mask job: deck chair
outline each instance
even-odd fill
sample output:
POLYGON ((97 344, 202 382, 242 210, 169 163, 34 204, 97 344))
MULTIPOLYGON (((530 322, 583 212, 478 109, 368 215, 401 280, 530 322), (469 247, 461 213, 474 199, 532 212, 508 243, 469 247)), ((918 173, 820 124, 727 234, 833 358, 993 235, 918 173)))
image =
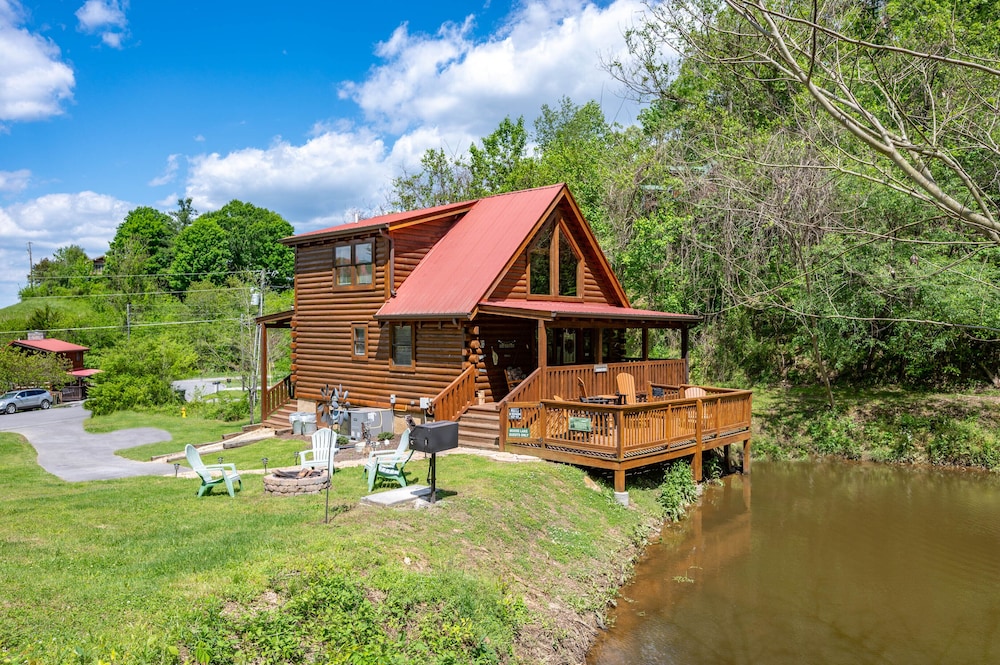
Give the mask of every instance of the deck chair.
POLYGON ((618 393, 624 398, 624 404, 629 405, 647 401, 646 393, 636 393, 635 378, 630 374, 626 373, 620 373, 616 375, 616 381, 618 393))
POLYGON ((684 398, 691 398, 704 397, 708 394, 704 389, 698 386, 691 386, 684 389, 684 398))
POLYGON ((332 475, 334 456, 338 449, 335 444, 337 434, 330 428, 319 428, 312 436, 312 448, 298 453, 300 466, 315 469, 328 469, 328 473, 332 475))
POLYGON ((369 494, 373 491, 375 483, 378 478, 384 478, 398 482, 401 487, 406 487, 404 468, 413 453, 409 446, 410 429, 405 429, 401 436, 399 444, 394 451, 372 451, 364 467, 364 472, 367 477, 369 494))
POLYGON ((202 461, 197 449, 192 444, 187 444, 185 448, 185 455, 189 466, 200 476, 201 484, 197 494, 198 498, 210 492, 213 487, 224 483, 230 496, 235 497, 234 482, 238 485, 237 489, 241 489, 241 480, 233 463, 205 465, 202 461), (212 472, 222 475, 215 476, 212 472))
POLYGON ((586 385, 582 377, 577 377, 578 390, 580 398, 585 398, 589 397, 588 392, 586 388, 586 385))

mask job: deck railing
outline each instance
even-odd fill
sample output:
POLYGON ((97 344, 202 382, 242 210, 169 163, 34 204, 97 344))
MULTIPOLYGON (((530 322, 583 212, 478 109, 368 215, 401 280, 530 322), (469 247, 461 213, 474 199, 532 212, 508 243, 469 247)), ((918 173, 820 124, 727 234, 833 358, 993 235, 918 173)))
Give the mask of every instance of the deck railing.
POLYGON ((581 380, 588 395, 614 394, 617 392, 616 376, 620 373, 626 373, 633 376, 638 390, 643 391, 655 384, 682 385, 687 379, 687 362, 683 359, 668 359, 613 363, 563 366, 546 368, 544 381, 546 396, 559 395, 565 398, 574 399, 579 397, 581 380))
POLYGON ((477 369, 475 365, 471 365, 457 378, 435 397, 432 403, 435 420, 454 420, 469 406, 473 403, 475 396, 477 369))
POLYGON ((585 465, 587 460, 622 463, 647 457, 666 458, 680 456, 730 442, 733 436, 749 438, 752 392, 703 387, 707 395, 695 398, 663 398, 632 405, 594 404, 562 400, 543 399, 535 402, 508 402, 501 408, 500 449, 513 446, 544 451, 577 457, 585 465))
POLYGON ((271 387, 265 388, 261 397, 261 421, 265 420, 287 402, 290 398, 292 394, 292 389, 291 376, 289 375, 271 387))

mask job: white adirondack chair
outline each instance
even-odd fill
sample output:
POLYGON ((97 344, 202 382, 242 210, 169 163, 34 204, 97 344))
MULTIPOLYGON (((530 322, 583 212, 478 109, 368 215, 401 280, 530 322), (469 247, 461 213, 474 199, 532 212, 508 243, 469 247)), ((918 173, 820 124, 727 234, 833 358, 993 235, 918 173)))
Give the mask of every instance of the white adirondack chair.
POLYGON ((298 453, 299 457, 299 463, 302 467, 325 469, 332 475, 333 469, 333 459, 338 449, 336 445, 336 434, 331 428, 319 428, 312 436, 312 448, 298 453))

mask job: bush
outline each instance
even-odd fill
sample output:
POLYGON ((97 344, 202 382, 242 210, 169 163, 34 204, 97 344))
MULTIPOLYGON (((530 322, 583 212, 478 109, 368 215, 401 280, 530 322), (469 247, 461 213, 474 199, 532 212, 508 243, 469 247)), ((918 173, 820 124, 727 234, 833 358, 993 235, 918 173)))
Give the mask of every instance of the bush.
POLYGON ((676 461, 669 466, 665 474, 664 479, 660 486, 657 501, 664 508, 665 516, 674 522, 684 516, 687 507, 696 499, 698 491, 689 463, 685 461, 676 461))
POLYGON ((188 403, 187 408, 190 413, 206 419, 212 419, 233 422, 249 418, 250 409, 248 394, 243 392, 232 391, 231 393, 224 392, 214 393, 208 397, 200 398, 188 403))
POLYGON ((195 354, 182 345, 164 338, 135 339, 103 354, 100 365, 103 372, 94 376, 95 385, 90 389, 86 406, 95 415, 106 415, 119 410, 145 409, 179 403, 179 399, 171 386, 171 381, 179 378, 192 371, 196 358, 195 354))

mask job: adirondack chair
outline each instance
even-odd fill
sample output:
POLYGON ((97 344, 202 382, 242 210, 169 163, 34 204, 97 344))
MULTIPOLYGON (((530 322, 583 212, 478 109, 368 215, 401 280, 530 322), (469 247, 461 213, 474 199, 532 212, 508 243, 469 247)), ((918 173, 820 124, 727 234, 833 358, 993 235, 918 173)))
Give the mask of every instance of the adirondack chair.
POLYGON ((201 480, 201 485, 197 493, 199 497, 210 492, 213 487, 224 483, 230 496, 235 497, 234 482, 238 485, 237 489, 241 489, 241 479, 233 463, 207 465, 203 463, 197 449, 189 443, 185 448, 185 453, 188 464, 199 476, 201 480), (215 476, 213 472, 221 475, 215 476))
POLYGON ((616 375, 616 381, 618 392, 624 399, 626 405, 647 401, 647 397, 646 393, 636 393, 635 379, 631 374, 625 373, 620 373, 616 375))
POLYGON ((585 382, 582 377, 577 377, 578 395, 581 398, 587 398, 589 397, 585 382))
POLYGON ((335 444, 337 434, 330 428, 319 428, 312 436, 312 448, 298 453, 300 466, 315 469, 327 469, 332 476, 334 456, 338 449, 335 444))
POLYGON ((414 452, 409 447, 410 430, 406 429, 401 435, 399 444, 394 451, 375 451, 371 452, 364 468, 368 483, 368 491, 372 493, 377 478, 384 478, 398 482, 403 487, 407 486, 404 471, 404 467, 414 452))

